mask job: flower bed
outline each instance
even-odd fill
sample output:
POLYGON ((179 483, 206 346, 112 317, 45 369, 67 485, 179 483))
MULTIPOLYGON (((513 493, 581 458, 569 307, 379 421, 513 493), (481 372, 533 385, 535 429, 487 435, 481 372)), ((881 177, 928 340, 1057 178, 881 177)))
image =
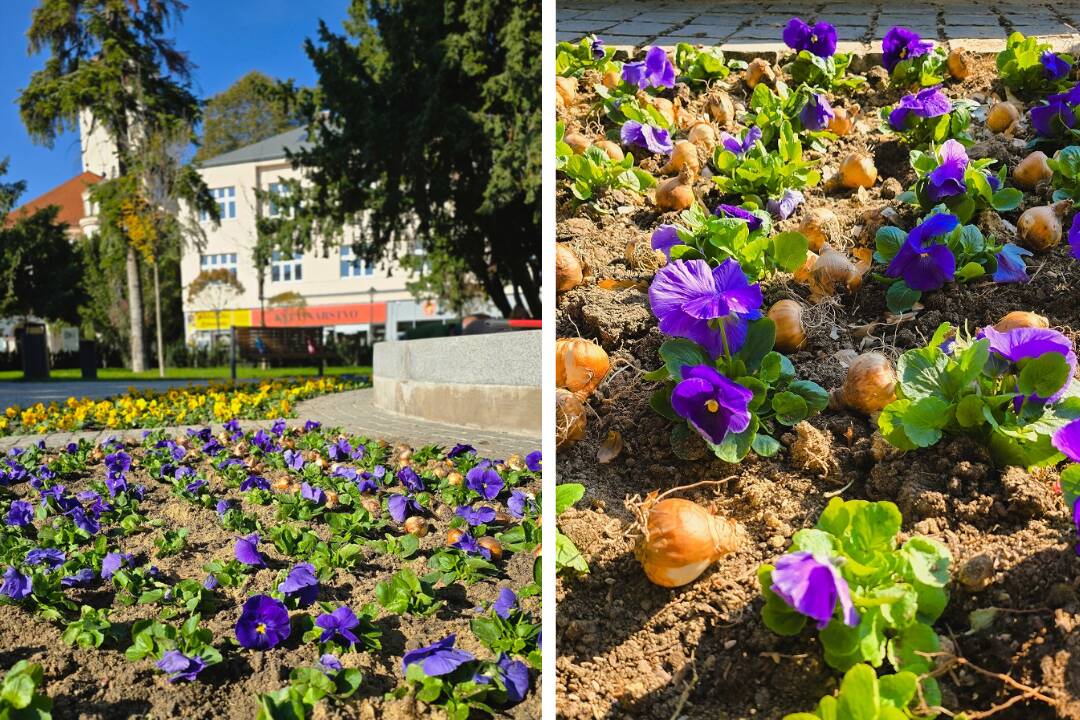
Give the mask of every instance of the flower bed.
POLYGON ((558 331, 560 534, 558 701, 562 717, 712 718, 947 717, 1080 718, 1079 567, 1076 552, 1077 465, 1080 408, 1073 329, 1079 327, 1080 225, 1075 213, 1080 98, 1073 59, 1016 34, 998 58, 947 52, 901 27, 886 34, 882 64, 836 54, 832 27, 793 19, 782 36, 792 51, 777 63, 731 61, 715 48, 648 49, 640 58, 619 58, 595 38, 560 46, 558 54, 558 331))
POLYGON ((0 653, 8 659, 10 684, 21 688, 0 698, 0 714, 29 705, 56 718, 198 717, 202 718, 423 717, 441 706, 449 717, 537 717, 539 695, 533 690, 540 665, 538 452, 505 460, 483 460, 470 446, 411 448, 351 437, 313 422, 291 429, 281 420, 268 430, 244 431, 234 418, 217 437, 207 428, 170 438, 163 430, 147 430, 141 444, 79 442, 55 451, 38 444, 9 452, 0 482, 0 653))
POLYGON ((0 420, 0 435, 45 433, 84 430, 158 427, 226 421, 232 418, 270 420, 281 417, 294 417, 296 402, 321 395, 364 387, 367 383, 344 377, 324 377, 305 380, 263 380, 256 383, 213 383, 166 390, 132 389, 125 395, 99 400, 70 398, 63 403, 36 404, 24 409, 16 405, 7 408, 0 420))

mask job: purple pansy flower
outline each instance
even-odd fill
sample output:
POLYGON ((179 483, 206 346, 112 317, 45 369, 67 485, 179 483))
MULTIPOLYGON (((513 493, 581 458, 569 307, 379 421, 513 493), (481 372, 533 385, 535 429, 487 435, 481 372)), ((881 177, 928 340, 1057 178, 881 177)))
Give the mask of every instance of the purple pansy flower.
POLYGON ((752 233, 760 229, 762 225, 762 218, 747 209, 738 206, 727 204, 718 204, 713 213, 718 217, 739 219, 747 223, 748 232, 752 233))
POLYGON ((278 585, 278 590, 288 598, 296 598, 300 607, 305 607, 312 604, 317 598, 319 590, 319 584, 315 572, 315 567, 311 564, 306 562, 295 565, 289 572, 285 580, 278 585))
POLYGON ((272 433, 280 437, 285 433, 287 425, 285 419, 279 418, 272 423, 271 429, 271 433, 272 433))
POLYGON ((287 449, 283 453, 283 459, 287 468, 296 471, 302 471, 305 462, 301 452, 287 449))
POLYGON ((306 420, 303 426, 303 431, 306 433, 318 430, 321 428, 322 423, 319 421, 310 420, 306 420))
POLYGON ((468 471, 465 484, 467 488, 479 494, 487 500, 492 500, 498 496, 499 492, 503 489, 504 483, 497 471, 484 462, 468 471))
POLYGON ((241 426, 238 418, 235 417, 225 422, 223 426, 225 430, 231 433, 235 433, 242 432, 241 426))
POLYGON ((966 183, 964 178, 969 160, 963 145, 953 138, 945 141, 938 150, 939 165, 928 174, 927 196, 935 203, 939 202, 946 198, 964 194, 967 189, 966 183))
POLYGON ((420 514, 422 509, 418 502, 413 498, 407 495, 401 494, 393 494, 387 501, 388 510, 393 520, 398 523, 402 523, 407 517, 420 514))
POLYGON ((253 444, 264 453, 273 452, 276 448, 276 444, 270 435, 264 430, 260 429, 255 434, 252 439, 253 444))
POLYGON ((800 122, 806 130, 817 131, 825 129, 836 115, 826 97, 819 93, 811 93, 799 114, 800 122))
POLYGON ((339 659, 334 654, 327 653, 320 656, 319 663, 325 670, 337 672, 342 670, 343 666, 339 659))
POLYGON ((1046 79, 1053 80, 1057 80, 1066 76, 1070 69, 1070 65, 1054 52, 1048 50, 1043 52, 1039 59, 1043 67, 1043 74, 1046 79))
POLYGON ((320 636, 320 642, 326 643, 338 635, 349 645, 357 644, 360 640, 351 630, 359 625, 359 620, 350 608, 344 605, 327 614, 321 614, 315 621, 315 625, 323 630, 320 636))
POLYGON ((1055 432, 1051 439, 1053 446, 1061 452, 1071 461, 1076 463, 1080 463, 1080 418, 1070 422, 1055 432))
POLYGON ((675 70, 666 53, 662 48, 653 46, 649 49, 644 60, 624 63, 622 73, 622 80, 641 89, 652 87, 674 87, 675 81, 675 70))
POLYGON ((28 502, 20 500, 13 500, 10 506, 6 518, 7 524, 15 526, 25 526, 29 525, 33 522, 34 514, 33 506, 28 502))
POLYGON ((712 269, 705 260, 674 261, 658 270, 649 289, 650 304, 659 321, 660 330, 668 335, 689 339, 701 345, 715 358, 725 351, 721 333, 716 327, 716 323, 723 326, 729 352, 738 352, 745 341, 748 321, 758 319, 761 315, 762 294, 759 284, 750 284, 736 260, 729 258, 712 269))
POLYGON ((922 40, 919 34, 903 26, 893 26, 885 35, 882 42, 883 58, 883 64, 890 74, 901 61, 924 55, 933 48, 933 42, 922 40))
POLYGON ((622 126, 620 133, 622 143, 626 145, 633 145, 645 148, 652 154, 667 154, 672 152, 673 146, 668 131, 661 128, 631 120, 627 120, 622 126))
POLYGON ((64 564, 67 555, 62 551, 54 548, 35 548, 26 553, 25 562, 29 565, 34 565, 43 564, 47 565, 51 570, 64 564))
POLYGON ((939 243, 935 240, 959 227, 959 221, 954 215, 943 213, 931 216, 913 229, 886 269, 886 275, 893 278, 902 277, 908 286, 914 290, 925 291, 937 290, 945 284, 953 280, 955 271, 955 256, 944 242, 939 243))
POLYGON ((258 533, 252 533, 251 535, 238 538, 235 544, 234 553, 237 560, 246 565, 257 567, 266 567, 266 559, 259 551, 257 547, 260 541, 260 537, 258 533))
POLYGON ((274 647, 290 636, 291 628, 288 611, 282 602, 264 594, 249 597, 245 603, 235 628, 236 637, 241 646, 248 649, 266 650, 274 647))
POLYGON ((604 41, 598 37, 594 36, 591 41, 590 45, 590 49, 593 59, 597 61, 604 59, 605 54, 604 41))
POLYGON ((507 704, 517 704, 524 700, 529 691, 530 685, 530 675, 528 667, 523 661, 513 660, 504 653, 500 653, 497 662, 497 667, 507 694, 507 704))
POLYGON ((219 517, 227 513, 231 509, 231 504, 229 500, 225 499, 220 499, 216 504, 216 511, 219 517))
POLYGON ((131 456, 122 451, 109 454, 105 456, 105 464, 110 472, 117 474, 127 472, 131 466, 131 456))
POLYGON ((192 494, 197 494, 200 490, 208 485, 208 482, 204 479, 198 479, 185 486, 185 491, 192 494))
POLYGON ((196 677, 206 666, 205 662, 200 656, 189 657, 174 649, 166 652, 156 664, 158 668, 169 674, 168 681, 172 683, 181 680, 194 681, 196 677))
POLYGON ((509 588, 504 587, 500 591, 498 596, 492 607, 497 616, 503 619, 509 619, 510 615, 517 607, 518 603, 518 599, 515 593, 509 588))
POLYGON ((520 490, 513 489, 510 497, 507 501, 507 507, 511 515, 519 519, 524 517, 527 510, 533 507, 535 503, 527 494, 520 490))
POLYGON ((1066 129, 1072 129, 1077 122, 1073 108, 1060 95, 1050 96, 1046 104, 1032 107, 1029 111, 1032 126, 1039 136, 1049 138, 1062 135, 1066 129))
POLYGON ((32 580, 31 576, 22 574, 12 566, 8 566, 4 573, 2 583, 0 583, 0 594, 5 595, 14 600, 22 600, 29 596, 32 592, 32 580))
POLYGON ((128 553, 116 552, 109 552, 103 559, 100 574, 103 579, 108 580, 123 567, 130 567, 134 564, 132 555, 128 553))
POLYGON ((203 583, 203 587, 208 590, 212 590, 218 587, 219 583, 218 579, 213 573, 208 574, 203 583))
POLYGON ((75 507, 66 514, 71 517, 73 522, 77 528, 91 535, 95 535, 100 529, 100 524, 96 518, 90 516, 80 507, 75 507))
POLYGON ((490 560, 491 554, 489 549, 479 544, 476 539, 468 532, 463 532, 457 541, 450 546, 461 550, 467 554, 474 555, 481 555, 485 560, 490 560))
POLYGON ((1074 215, 1070 228, 1067 233, 1067 240, 1070 247, 1070 252, 1073 258, 1080 259, 1080 212, 1074 215))
POLYGON ((344 461, 350 459, 352 448, 347 438, 338 438, 335 442, 329 445, 328 450, 328 455, 331 460, 340 461, 344 461))
POLYGON ((1023 257, 1032 255, 1031 251, 1011 243, 1006 243, 996 255, 997 269, 991 278, 997 283, 1025 283, 1029 280, 1025 263, 1023 257))
POLYGON ((412 467, 406 467, 398 472, 396 476, 403 486, 411 492, 424 492, 425 486, 422 480, 412 467))
POLYGON ((826 22, 819 22, 812 26, 798 17, 793 17, 789 21, 782 34, 784 43, 789 47, 797 51, 807 51, 823 59, 831 56, 836 52, 837 34, 834 26, 826 22))
POLYGON ((453 634, 429 646, 406 652, 402 660, 403 673, 410 664, 421 664, 421 668, 426 675, 433 677, 449 674, 465 663, 475 660, 473 655, 465 651, 453 648, 457 637, 453 634))
POLYGON ((767 211, 772 215, 781 219, 787 219, 805 199, 801 191, 793 189, 787 189, 779 200, 771 198, 767 201, 766 206, 767 211))
POLYGON ((762 136, 762 130, 756 126, 751 126, 741 139, 726 132, 721 132, 721 142, 725 149, 738 156, 742 155, 749 151, 762 136))
POLYGON ((64 587, 85 587, 91 585, 95 580, 98 577, 92 568, 81 568, 72 575, 66 576, 61 579, 61 585, 64 587))
MULTIPOLYGON (((991 353, 1013 364, 1025 359, 1037 358, 1047 353, 1054 352, 1063 355, 1069 368, 1068 378, 1072 378, 1076 370, 1077 358, 1070 340, 1059 331, 1048 328, 1017 328, 1001 333, 988 325, 980 332, 981 336, 989 340, 991 353)), ((1033 394, 1030 398, 1038 401, 1055 402, 1063 396, 1069 383, 1067 379, 1064 385, 1056 392, 1045 399, 1033 394)))
POLYGON ((476 450, 472 445, 461 443, 457 443, 447 454, 447 458, 452 459, 468 453, 475 454, 476 450))
POLYGON ((538 450, 528 453, 525 458, 525 463, 526 467, 530 472, 537 473, 542 472, 542 451, 538 450))
POLYGON ((493 508, 482 506, 478 508, 474 508, 467 506, 460 506, 456 508, 455 514, 464 519, 469 526, 475 526, 490 522, 494 520, 496 516, 496 512, 493 508))
POLYGON ((301 498, 310 502, 316 505, 323 505, 327 499, 325 493, 321 488, 311 485, 306 481, 301 484, 301 490, 300 494, 301 498))
POLYGON ((753 397, 752 391, 729 379, 708 365, 682 367, 682 380, 675 387, 671 397, 672 407, 677 414, 686 419, 695 430, 713 444, 720 444, 728 433, 738 433, 744 431, 749 425, 751 417, 748 406, 753 397))
POLYGON ((250 490, 270 490, 270 484, 267 479, 256 475, 251 475, 242 482, 239 489, 242 493, 250 490))
POLYGON ((772 573, 772 590, 794 610, 816 621, 818 629, 824 629, 833 618, 838 601, 841 609, 842 621, 850 627, 858 626, 860 619, 851 599, 849 586, 836 567, 826 558, 820 559, 810 552, 793 552, 779 558, 772 573))
POLYGON ((914 94, 905 95, 889 114, 888 123, 895 130, 901 131, 909 128, 912 117, 923 118, 930 118, 942 116, 950 112, 952 108, 951 100, 942 92, 940 84, 920 90, 914 94))

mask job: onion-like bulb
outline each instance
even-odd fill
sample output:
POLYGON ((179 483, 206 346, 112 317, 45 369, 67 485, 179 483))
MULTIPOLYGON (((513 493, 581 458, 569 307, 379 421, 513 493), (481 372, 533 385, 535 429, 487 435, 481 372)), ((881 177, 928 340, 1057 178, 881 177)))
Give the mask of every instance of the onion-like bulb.
POLYGON ((607 354, 598 344, 582 338, 560 338, 556 344, 556 386, 576 394, 583 399, 588 397, 599 385, 610 371, 610 362, 607 354))
POLYGON ((802 306, 794 300, 786 299, 777 302, 769 309, 768 316, 773 322, 775 326, 775 348, 781 352, 788 353, 796 350, 804 344, 806 339, 805 329, 802 318, 803 312, 802 306))
POLYGON ((1014 185, 1025 190, 1033 190, 1039 182, 1051 180, 1053 173, 1047 162, 1047 156, 1041 151, 1034 151, 1028 155, 1014 168, 1012 176, 1014 185))
POLYGON ((625 155, 621 147, 617 144, 609 140, 599 140, 593 144, 604 151, 607 156, 614 162, 623 162, 625 155))
POLYGON ((666 175, 681 172, 685 169, 694 176, 700 171, 700 164, 697 147, 691 142, 687 140, 676 142, 669 161, 659 172, 666 175))
POLYGON ((971 70, 967 54, 964 48, 958 47, 952 49, 947 58, 947 67, 950 75, 957 80, 963 80, 970 76, 971 70))
POLYGON ((993 325, 994 329, 999 332, 1006 332, 1013 329, 1022 328, 1049 328, 1049 323, 1047 318, 1033 312, 1023 311, 1012 311, 1003 316, 998 322, 993 325))
POLYGON ((807 238, 809 249, 818 254, 825 244, 835 241, 840 233, 839 221, 835 213, 827 208, 814 208, 801 221, 796 230, 807 238))
POLYGON ((580 133, 572 132, 564 135, 563 140, 572 150, 576 154, 583 154, 591 144, 590 140, 584 135, 580 133))
POLYGON ((462 486, 464 479, 461 473, 456 471, 451 471, 447 476, 447 480, 449 485, 456 486, 462 486))
POLYGON ((1049 249, 1060 243, 1062 234, 1062 219, 1072 206, 1071 200, 1064 200, 1049 206, 1041 206, 1030 208, 1021 215, 1017 223, 1017 232, 1020 239, 1025 246, 1036 252, 1041 252, 1049 249))
POLYGON ((587 420, 584 404, 578 396, 571 392, 562 388, 556 388, 556 436, 557 448, 568 447, 584 438, 587 420))
POLYGON ((850 115, 846 109, 837 107, 833 108, 834 112, 833 118, 829 121, 828 130, 839 136, 844 136, 850 133, 853 126, 853 122, 850 115))
POLYGON ((856 357, 850 364, 842 387, 832 393, 830 405, 844 407, 869 415, 879 411, 895 399, 895 393, 897 378, 895 370, 890 360, 882 354, 875 352, 868 352, 856 357))
POLYGON ((755 58, 747 67, 745 79, 747 86, 752 89, 760 83, 764 81, 767 85, 773 85, 776 79, 775 73, 769 63, 765 60, 761 58, 755 58))
POLYGON ((576 99, 578 83, 577 79, 572 77, 556 76, 556 87, 557 93, 563 100, 566 105, 572 105, 576 99))
POLYGON ((424 519, 418 516, 410 516, 404 521, 403 526, 406 532, 418 538, 424 537, 428 534, 429 528, 428 522, 424 519))
POLYGON ((562 293, 570 290, 582 283, 583 275, 582 267, 574 252, 561 243, 557 243, 555 263, 556 271, 556 291, 562 293))
POLYGON ((500 543, 495 537, 485 536, 477 540, 477 544, 481 547, 486 548, 489 552, 492 560, 496 561, 500 560, 503 554, 503 549, 500 543))
POLYGON ((649 580, 658 585, 670 588, 686 585, 696 579, 711 565, 724 556, 739 549, 739 540, 736 527, 730 520, 716 516, 692 501, 676 498, 667 498, 647 508, 642 533, 635 546, 635 555, 649 580))
POLYGON ((661 210, 680 211, 687 209, 692 206, 695 201, 695 196, 692 184, 692 173, 685 167, 678 176, 665 180, 657 186, 654 197, 656 207, 661 210))
POLYGON ((687 135, 688 141, 705 149, 710 150, 716 145, 717 139, 715 132, 712 126, 705 122, 697 122, 689 131, 687 135))
POLYGON ((450 528, 447 533, 447 538, 446 542, 447 546, 451 546, 458 542, 464 536, 464 531, 458 528, 450 528))
POLYGON ((812 276, 812 272, 819 256, 812 251, 808 251, 806 260, 802 266, 793 272, 793 279, 797 282, 804 284, 809 284, 812 276))
POLYGON ((706 104, 706 110, 721 127, 729 127, 731 123, 735 120, 735 108, 730 96, 725 92, 722 91, 717 94, 710 97, 706 104))
POLYGON ((878 172, 872 158, 865 154, 855 152, 847 155, 840 165, 839 174, 840 181, 843 187, 853 190, 859 188, 869 188, 873 186, 878 176, 878 172))
POLYGON ((1010 102, 998 102, 991 108, 987 116, 986 124, 988 129, 995 133, 1003 133, 1019 121, 1020 113, 1016 106, 1010 102))
POLYGON ((846 255, 835 250, 830 245, 824 245, 810 273, 809 286, 813 295, 819 298, 834 296, 841 285, 852 291, 856 290, 861 283, 861 277, 856 267, 846 255))

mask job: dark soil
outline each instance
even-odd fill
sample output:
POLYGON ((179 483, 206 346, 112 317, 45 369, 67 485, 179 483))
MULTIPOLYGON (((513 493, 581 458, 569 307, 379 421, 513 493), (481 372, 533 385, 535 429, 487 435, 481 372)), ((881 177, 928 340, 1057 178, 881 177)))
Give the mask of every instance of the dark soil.
MULTIPOLYGON (((558 454, 558 481, 584 483, 586 499, 560 519, 560 527, 579 545, 593 572, 581 578, 561 578, 558 593, 557 707, 564 718, 780 718, 786 713, 809 710, 837 685, 838 673, 825 665, 812 633, 784 639, 763 626, 756 568, 783 553, 794 531, 813 525, 830 496, 896 501, 905 518, 904 532, 935 537, 951 549, 953 574, 982 572, 982 588, 969 590, 955 581, 947 611, 935 627, 955 645, 955 652, 981 668, 1041 690, 1054 704, 1027 699, 993 715, 1017 720, 1080 719, 1080 560, 1074 550, 1077 535, 1056 488, 1056 471, 995 470, 983 448, 965 439, 946 440, 927 450, 900 455, 883 443, 867 417, 830 409, 781 439, 784 449, 772 460, 752 456, 736 467, 714 458, 700 442, 688 449, 694 461, 679 460, 669 444, 670 423, 648 408, 653 385, 640 376, 659 365, 657 350, 663 339, 644 294, 656 266, 627 261, 627 243, 648 244, 653 227, 676 219, 676 214, 657 215, 647 200, 621 194, 601 200, 600 209, 575 207, 568 192, 559 188, 557 239, 568 244, 588 265, 585 283, 557 298, 557 336, 582 336, 597 341, 612 356, 612 372, 591 399, 587 438, 558 454), (745 544, 693 583, 671 591, 649 583, 633 556, 626 498, 705 480, 727 481, 681 493, 740 523, 745 532, 745 544), (612 430, 620 432, 625 449, 608 465, 596 462, 599 444, 612 430), (991 627, 970 633, 969 612, 990 606, 1000 609, 991 627), (606 290, 597 283, 608 278, 626 282, 606 290)), ((810 327, 808 343, 791 357, 799 375, 830 389, 840 385, 850 353, 874 349, 893 357, 926 342, 941 321, 975 328, 994 323, 1010 310, 1033 310, 1074 339, 1080 327, 1080 265, 1063 245, 1028 260, 1031 282, 1025 285, 955 284, 925 296, 915 316, 887 323, 883 289, 868 276, 859 292, 812 306, 807 288, 783 274, 764 283, 765 307, 784 297, 802 300, 810 327)), ((868 148, 881 174, 874 188, 864 193, 809 191, 805 207, 779 229, 794 228, 807 208, 829 207, 840 217, 842 248, 872 247, 874 230, 886 221, 910 230, 914 217, 892 198, 914 180, 904 147, 878 130, 877 108, 900 98, 878 80, 846 104, 862 108, 854 135, 841 139, 823 160, 826 178, 849 148, 868 148)), ((1020 694, 997 678, 961 667, 940 677, 947 709, 983 712, 1020 694)), ((1014 139, 989 133, 975 120, 973 157, 995 157, 1012 167, 1025 153, 1026 129, 1014 139)), ((986 101, 998 91, 992 58, 979 58, 971 79, 946 84, 946 93, 986 101)), ((1001 218, 987 213, 977 222, 998 237, 1016 241, 1009 226, 1024 208, 1047 201, 1048 189, 1026 194, 1024 207, 1001 218)), ((711 210, 721 199, 707 180, 697 187, 699 198, 711 210)), ((573 112, 560 118, 572 126, 579 117, 573 112)))
MULTIPOLYGON (((123 655, 131 640, 124 633, 119 643, 85 651, 61 641, 62 626, 43 621, 18 605, 0 605, 0 672, 22 659, 44 666, 45 678, 42 690, 54 700, 53 716, 58 720, 119 720, 129 718, 254 718, 257 711, 255 696, 287 685, 291 669, 318 664, 319 645, 302 641, 297 627, 283 644, 264 652, 243 649, 231 642, 242 603, 251 595, 275 591, 279 572, 302 560, 281 555, 264 534, 259 550, 268 558, 269 567, 258 570, 240 588, 217 587, 217 608, 203 615, 201 626, 211 629, 224 661, 203 671, 196 682, 170 684, 151 658, 132 663, 123 655)), ((505 554, 497 577, 465 587, 461 583, 437 590, 437 596, 448 603, 432 617, 424 618, 381 612, 376 624, 382 632, 382 650, 345 652, 339 656, 343 666, 362 669, 363 679, 359 690, 344 702, 321 701, 311 717, 349 719, 445 717, 444 713, 409 698, 385 701, 382 696, 402 683, 401 658, 405 652, 457 633, 457 646, 485 659, 492 655, 472 634, 468 624, 474 608, 495 599, 501 586, 518 589, 532 581, 532 553, 505 554)), ((168 485, 150 478, 138 464, 142 449, 128 448, 137 465, 127 474, 130 485, 144 484, 148 489, 139 510, 146 518, 163 520, 162 528, 124 538, 114 529, 109 533, 122 552, 132 553, 139 564, 153 564, 171 581, 206 578, 203 566, 212 560, 232 560, 237 533, 223 528, 213 507, 207 509, 176 497, 168 485), (156 558, 154 542, 165 529, 189 528, 188 546, 177 556, 156 558)), ((332 581, 320 583, 319 601, 347 605, 357 611, 362 605, 375 602, 374 585, 407 565, 424 576, 427 556, 444 544, 453 510, 434 496, 431 528, 414 557, 406 561, 368 549, 355 574, 338 568, 332 581)), ((100 583, 96 588, 68 590, 69 597, 79 604, 113 608, 110 619, 114 627, 128 628, 135 621, 156 617, 155 605, 114 606, 112 586, 100 583)), ((237 489, 227 489, 208 464, 194 469, 205 470, 213 493, 256 515, 266 528, 278 523, 274 505, 261 506, 244 502, 237 489)), ((540 716, 539 679, 535 672, 533 690, 524 702, 499 717, 522 719, 540 716)), ((36 503, 37 492, 24 483, 8 489, 36 503)), ((91 477, 64 482, 71 494, 88 488, 91 477)), ((521 600, 522 608, 540 618, 538 596, 521 600)), ((330 532, 327 526, 316 519, 309 527, 326 540, 330 532)), ((95 477, 104 477, 105 467, 99 462, 91 468, 95 477)), ((263 473, 271 482, 285 471, 263 473)), ((290 611, 293 616, 313 610, 290 611)), ((169 622, 179 625, 187 616, 169 622)), ((538 487, 521 488, 536 493, 538 487)))

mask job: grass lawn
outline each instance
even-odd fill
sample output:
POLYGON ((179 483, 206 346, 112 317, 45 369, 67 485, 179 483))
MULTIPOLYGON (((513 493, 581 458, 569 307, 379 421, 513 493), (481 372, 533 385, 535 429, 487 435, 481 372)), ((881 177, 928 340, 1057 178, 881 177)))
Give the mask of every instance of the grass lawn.
MULTIPOLYGON (((205 368, 166 368, 166 379, 179 380, 230 380, 230 369, 228 365, 205 368)), ((238 378, 273 378, 307 376, 317 376, 317 370, 313 367, 291 367, 262 369, 255 367, 238 366, 237 371, 238 378)), ((105 368, 98 370, 98 380, 160 380, 157 368, 136 373, 124 368, 105 368)), ((325 375, 341 375, 346 374, 371 376, 372 370, 371 366, 343 366, 339 367, 326 367, 325 375)), ((62 381, 81 380, 80 369, 52 369, 50 380, 62 381)), ((21 369, 20 370, 0 371, 0 381, 23 381, 21 369)))

